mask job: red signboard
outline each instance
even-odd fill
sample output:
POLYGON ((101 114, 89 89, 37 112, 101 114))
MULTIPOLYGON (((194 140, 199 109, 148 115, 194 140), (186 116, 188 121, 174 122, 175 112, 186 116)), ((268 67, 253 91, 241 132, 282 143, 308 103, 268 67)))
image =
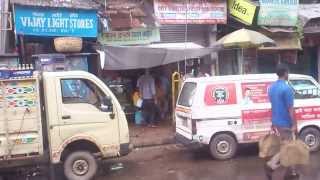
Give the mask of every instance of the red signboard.
POLYGON ((205 98, 204 100, 206 105, 228 105, 235 104, 237 103, 236 92, 236 88, 234 83, 229 83, 225 84, 217 84, 209 85, 206 87, 205 94, 205 98))
POLYGON ((307 107, 295 108, 295 118, 298 120, 320 120, 320 106, 309 106, 311 107, 307 107))
MULTIPOLYGON (((242 110, 242 120, 244 125, 249 124, 253 124, 264 123, 270 121, 271 121, 271 109, 252 109, 248 110, 242 110)), ((307 107, 301 107, 295 108, 295 119, 299 121, 308 120, 320 120, 320 106, 311 106, 307 107)))
POLYGON ((248 98, 254 103, 265 103, 269 102, 268 95, 268 89, 272 82, 258 82, 260 83, 255 82, 253 83, 242 83, 241 86, 242 90, 242 94, 243 98, 248 98))
POLYGON ((271 109, 251 109, 249 110, 243 110, 242 113, 242 119, 244 126, 245 124, 256 123, 264 123, 270 121, 271 121, 271 109))
POLYGON ((254 132, 244 133, 243 136, 243 140, 248 142, 249 141, 257 141, 262 137, 266 136, 270 131, 261 131, 259 132, 254 132))
POLYGON ((191 0, 186 1, 176 0, 154 0, 154 7, 155 15, 160 23, 161 24, 220 24, 226 24, 227 20, 227 5, 226 1, 208 0, 191 0))

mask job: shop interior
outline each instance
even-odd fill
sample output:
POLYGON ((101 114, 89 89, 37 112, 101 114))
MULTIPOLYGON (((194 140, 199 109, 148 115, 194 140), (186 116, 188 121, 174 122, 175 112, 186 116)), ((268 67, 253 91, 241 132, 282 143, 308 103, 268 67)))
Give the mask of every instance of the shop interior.
MULTIPOLYGON (((157 111, 156 120, 159 125, 171 123, 172 111, 172 98, 178 98, 176 97, 172 97, 172 76, 174 72, 179 72, 182 79, 185 77, 198 77, 210 74, 210 66, 206 65, 203 60, 204 59, 196 58, 194 59, 188 59, 188 60, 155 67, 149 69, 150 73, 153 77, 155 81, 156 89, 156 97, 158 98, 157 111)), ((134 69, 130 70, 102 70, 101 74, 101 78, 106 85, 110 88, 117 97, 125 112, 128 118, 130 124, 140 124, 135 121, 135 113, 140 109, 134 105, 133 97, 137 89, 137 81, 139 77, 145 73, 145 69, 134 69)))

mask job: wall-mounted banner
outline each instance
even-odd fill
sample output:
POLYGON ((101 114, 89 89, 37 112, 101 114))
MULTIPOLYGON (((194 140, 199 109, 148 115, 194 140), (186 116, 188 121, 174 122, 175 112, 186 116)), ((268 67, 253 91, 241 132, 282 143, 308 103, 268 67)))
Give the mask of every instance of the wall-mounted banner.
POLYGON ((228 8, 231 15, 238 19, 242 22, 246 24, 251 25, 255 14, 256 8, 256 6, 252 3, 246 0, 228 0, 228 8))
POLYGON ((40 36, 63 36, 86 37, 97 37, 97 14, 96 10, 64 9, 66 8, 45 8, 25 6, 20 6, 16 5, 14 8, 14 13, 15 29, 17 34, 29 35, 40 36))
POLYGON ((260 9, 258 17, 258 25, 269 26, 296 26, 298 18, 298 14, 299 0, 259 0, 260 4, 260 9))
POLYGON ((186 22, 189 24, 226 24, 227 20, 227 6, 225 1, 211 0, 187 0, 189 1, 181 0, 154 0, 154 5, 155 15, 160 23, 161 24, 185 24, 186 22))
POLYGON ((153 42, 159 42, 160 40, 160 33, 159 28, 140 28, 138 29, 133 29, 129 31, 115 31, 105 32, 99 35, 98 40, 101 44, 108 45, 132 45, 145 44, 149 44, 153 42))

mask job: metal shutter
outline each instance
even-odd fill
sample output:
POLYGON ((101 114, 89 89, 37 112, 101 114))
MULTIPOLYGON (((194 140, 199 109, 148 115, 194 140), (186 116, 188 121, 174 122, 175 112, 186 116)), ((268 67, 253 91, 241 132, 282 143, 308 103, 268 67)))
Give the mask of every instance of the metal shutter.
MULTIPOLYGON (((160 33, 161 43, 178 43, 185 42, 185 37, 186 25, 164 25, 160 26, 160 33)), ((201 45, 206 46, 208 45, 207 41, 208 37, 208 25, 202 25, 188 24, 187 27, 187 42, 193 42, 201 45)))

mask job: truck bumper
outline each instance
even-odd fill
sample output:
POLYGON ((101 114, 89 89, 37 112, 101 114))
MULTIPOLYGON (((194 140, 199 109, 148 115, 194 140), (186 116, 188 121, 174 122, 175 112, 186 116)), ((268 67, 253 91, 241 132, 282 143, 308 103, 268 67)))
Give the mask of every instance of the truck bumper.
POLYGON ((182 144, 187 147, 194 148, 202 147, 203 146, 200 142, 188 139, 182 135, 178 133, 176 133, 175 138, 176 142, 182 144))
POLYGON ((133 145, 130 143, 122 143, 124 144, 120 144, 120 153, 119 151, 120 155, 120 156, 124 156, 130 153, 133 149, 133 145))

